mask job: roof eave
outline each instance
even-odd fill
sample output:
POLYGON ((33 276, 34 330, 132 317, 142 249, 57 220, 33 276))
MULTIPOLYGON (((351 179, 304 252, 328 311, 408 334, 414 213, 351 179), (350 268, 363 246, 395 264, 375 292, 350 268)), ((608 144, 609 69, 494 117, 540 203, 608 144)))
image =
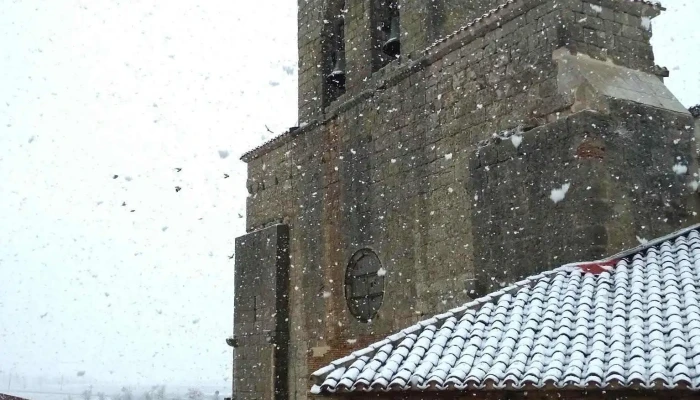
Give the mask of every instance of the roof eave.
MULTIPOLYGON (((374 351, 366 352, 366 348, 358 351, 365 351, 365 356, 371 356, 382 346, 388 344, 395 344, 399 339, 397 334, 413 330, 429 321, 436 324, 453 316, 460 317, 468 310, 477 309, 484 305, 495 301, 505 294, 511 294, 526 286, 530 285, 542 279, 562 271, 578 267, 594 265, 605 265, 623 259, 665 242, 687 234, 692 231, 700 229, 700 224, 695 224, 691 226, 650 241, 603 259, 589 262, 579 262, 566 264, 548 271, 529 277, 503 289, 474 300, 447 312, 410 326, 370 346, 374 351), (393 337, 398 339, 392 341, 388 339, 393 337)), ((348 367, 357 359, 356 352, 333 362, 327 366, 314 372, 310 377, 318 387, 322 387, 324 381, 328 375, 338 368, 348 367)))

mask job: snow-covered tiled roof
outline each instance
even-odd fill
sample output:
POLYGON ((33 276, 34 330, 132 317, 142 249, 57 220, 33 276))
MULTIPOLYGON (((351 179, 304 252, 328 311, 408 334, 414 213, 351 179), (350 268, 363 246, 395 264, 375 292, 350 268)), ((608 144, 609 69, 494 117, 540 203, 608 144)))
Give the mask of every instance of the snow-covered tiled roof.
POLYGON ((547 386, 567 389, 601 387, 610 389, 623 387, 700 389, 700 226, 694 226, 605 260, 586 263, 569 264, 517 283, 512 286, 410 327, 365 349, 358 351, 315 372, 312 393, 404 391, 418 390, 533 389, 547 386))
POLYGON ((6 394, 0 393, 0 400, 27 400, 27 399, 14 396, 6 394))

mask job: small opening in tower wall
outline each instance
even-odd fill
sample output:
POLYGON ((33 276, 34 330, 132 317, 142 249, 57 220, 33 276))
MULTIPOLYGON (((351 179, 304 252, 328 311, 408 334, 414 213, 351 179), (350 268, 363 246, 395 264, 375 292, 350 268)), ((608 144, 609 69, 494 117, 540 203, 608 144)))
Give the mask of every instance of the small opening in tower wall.
POLYGON ((362 322, 368 322, 375 317, 383 301, 384 293, 384 274, 379 273, 382 267, 378 256, 371 249, 363 249, 356 252, 351 258, 346 269, 345 282, 345 295, 348 307, 353 316, 362 322))
POLYGON ((331 40, 333 42, 330 57, 330 62, 331 68, 327 78, 328 83, 335 86, 335 87, 344 89, 345 83, 345 60, 344 37, 344 21, 342 17, 335 21, 334 24, 331 40))
POLYGON ((373 30, 372 34, 373 52, 373 70, 377 71, 399 56, 401 52, 400 37, 400 24, 399 5, 397 0, 373 0, 372 15, 372 22, 373 30))
POLYGON ((346 72, 345 63, 345 42, 344 33, 345 25, 344 23, 345 1, 336 1, 331 4, 330 15, 327 21, 325 29, 324 58, 324 90, 323 99, 324 107, 328 105, 340 96, 345 93, 346 72))

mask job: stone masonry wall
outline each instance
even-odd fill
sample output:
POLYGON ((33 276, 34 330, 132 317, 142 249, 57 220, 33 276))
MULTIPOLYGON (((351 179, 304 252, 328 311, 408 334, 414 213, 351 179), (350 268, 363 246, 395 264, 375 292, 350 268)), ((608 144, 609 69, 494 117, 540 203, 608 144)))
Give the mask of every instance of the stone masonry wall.
POLYGON ((473 200, 472 224, 479 227, 479 235, 473 235, 477 265, 498 265, 494 268, 476 270, 478 292, 483 293, 499 289, 503 285, 569 262, 601 259, 623 249, 633 248, 646 239, 652 239, 697 222, 698 197, 691 195, 690 183, 696 179, 697 166, 694 157, 694 135, 687 116, 624 102, 616 102, 613 113, 608 115, 585 111, 512 138, 493 142, 472 152, 468 193, 473 200), (552 191, 563 188, 563 198, 555 199, 552 191))
POLYGON ((609 60, 619 65, 648 72, 654 72, 655 68, 653 51, 650 41, 652 34, 651 19, 659 15, 660 10, 640 2, 613 0, 564 0, 564 5, 563 19, 568 27, 564 34, 571 50, 582 52, 594 58, 605 61, 609 60))
MULTIPOLYGON (((399 0, 401 12, 402 36, 402 48, 406 58, 416 58, 431 43, 502 3, 503 0, 486 0, 470 1, 468 5, 456 0, 442 1, 429 2, 422 0, 399 0)), ((299 45, 299 121, 306 121, 321 112, 323 84, 321 79, 323 67, 322 62, 323 24, 330 19, 326 14, 328 0, 305 0, 298 3, 299 27, 298 31, 299 45)), ((345 35, 346 41, 348 84, 350 88, 357 87, 372 74, 371 63, 372 55, 370 30, 372 29, 370 13, 372 0, 345 0, 347 9, 345 35)))
POLYGON ((561 11, 543 6, 516 14, 498 30, 488 26, 472 33, 469 43, 434 58, 434 62, 420 70, 376 75, 366 83, 376 90, 361 92, 352 106, 336 105, 337 116, 319 125, 308 126, 295 139, 249 162, 249 191, 247 223, 250 229, 282 221, 290 225, 291 266, 290 271, 290 390, 302 399, 308 391, 308 376, 318 365, 420 319, 468 301, 474 278, 471 203, 465 202, 468 150, 498 130, 516 126, 526 118, 542 117, 566 106, 566 100, 555 93, 556 70, 550 54, 558 45, 556 36, 538 26, 555 26, 561 11), (363 247, 374 248, 387 271, 386 298, 377 318, 370 324, 360 323, 348 313, 344 295, 344 271, 351 254, 363 247), (518 30, 527 26, 545 39, 532 44, 518 30))
MULTIPOLYGON (((651 19, 660 13, 658 9, 641 2, 613 0, 561 0, 557 6, 564 11, 560 17, 564 22, 557 33, 561 42, 565 42, 573 50, 583 52, 599 59, 610 59, 619 64, 647 71, 654 70, 654 56, 649 40, 651 36, 651 19)), ((465 3, 459 0, 426 1, 420 0, 400 0, 401 17, 402 59, 416 60, 430 44, 462 27, 467 23, 502 4, 506 0, 481 0, 465 3)), ((306 123, 324 112, 322 107, 323 89, 323 37, 324 23, 330 19, 327 10, 327 0, 305 0, 299 2, 299 120, 306 123)), ((345 30, 348 85, 348 96, 355 96, 372 74, 371 62, 372 52, 369 32, 372 28, 370 12, 372 0, 346 0, 347 9, 345 30)), ((529 41, 536 42, 541 39, 535 34, 546 30, 547 26, 534 24, 535 20, 529 20, 531 31, 522 31, 525 35, 530 34, 529 41)))
POLYGON ((288 398, 287 382, 289 331, 288 295, 289 291, 289 231, 286 225, 276 225, 244 235, 236 240, 236 251, 234 321, 234 336, 237 343, 234 355, 234 395, 236 399, 279 400, 288 398))
MULTIPOLYGON (((628 202, 632 194, 654 192, 672 176, 671 153, 684 156, 688 142, 645 160, 652 146, 672 146, 669 141, 680 120, 668 113, 655 115, 658 125, 648 126, 650 139, 635 135, 636 154, 607 136, 624 115, 632 118, 639 128, 648 110, 625 105, 624 113, 602 118, 600 130, 590 130, 584 125, 596 117, 589 114, 571 114, 574 94, 560 91, 554 51, 563 47, 600 57, 587 42, 607 31, 605 22, 586 28, 576 13, 593 4, 603 7, 605 0, 519 1, 428 50, 409 53, 413 57, 394 62, 370 76, 357 75, 364 46, 353 47, 352 37, 363 31, 364 0, 347 0, 346 28, 348 67, 348 92, 324 111, 317 102, 322 79, 316 68, 320 54, 320 33, 323 10, 315 0, 299 3, 300 89, 300 118, 304 126, 243 157, 248 164, 247 228, 250 232, 279 222, 290 226, 289 308, 289 398, 307 399, 311 371, 410 324, 468 301, 502 280, 511 281, 521 272, 546 269, 558 261, 613 252, 635 241, 633 229, 657 217, 662 208, 628 202), (372 323, 359 323, 348 311, 344 294, 345 267, 352 254, 367 246, 377 253, 386 272, 385 301, 372 323), (606 204, 600 217, 613 218, 606 222, 594 221, 585 215, 588 198, 579 185, 596 173, 609 177, 595 186, 595 200, 606 204), (590 132, 604 138, 605 158, 577 160, 571 146, 590 132), (520 126, 524 132, 521 151, 536 144, 540 150, 523 159, 512 144, 490 144, 492 136, 520 126), (563 185, 568 178, 572 183, 570 201, 555 205, 546 204, 552 185, 563 185), (536 230, 556 227, 562 234, 573 220, 574 233, 550 244, 537 238, 536 230), (509 153, 495 152, 499 167, 487 172, 497 146, 510 146, 509 153), (659 169, 655 179, 646 179, 639 164, 659 169), (524 228, 523 241, 510 240, 513 231, 524 228), (638 178, 638 193, 628 186, 638 178), (640 163, 628 174, 629 162, 640 163), (510 270, 501 277, 494 271, 510 270), (535 244, 541 251, 531 254, 535 244)), ((672 202, 668 220, 654 227, 662 234, 686 224, 690 205, 679 181, 663 191, 672 202)), ((611 57, 619 52, 619 62, 633 68, 650 68, 653 59, 624 58, 623 27, 617 35, 611 25, 611 57)), ((630 17, 650 13, 651 7, 624 1, 624 5, 613 9, 613 20, 637 22, 630 17)), ((415 31, 410 22, 411 0, 402 3, 402 28, 417 41, 437 33, 415 31)), ((447 17, 432 26, 452 27, 447 17)), ((590 152, 597 154, 594 140, 590 152)))

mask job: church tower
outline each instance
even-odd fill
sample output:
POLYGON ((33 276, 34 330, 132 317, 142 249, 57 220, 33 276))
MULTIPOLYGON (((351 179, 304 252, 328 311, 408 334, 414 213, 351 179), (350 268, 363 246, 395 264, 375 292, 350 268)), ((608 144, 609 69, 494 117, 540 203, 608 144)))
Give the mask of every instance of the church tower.
POLYGON ((234 395, 236 399, 309 399, 309 374, 318 368, 420 320, 442 312, 529 275, 567 262, 593 260, 700 221, 693 118, 662 83, 667 71, 655 65, 651 44, 651 20, 664 10, 656 3, 634 0, 299 0, 299 126, 247 153, 241 158, 248 164, 246 234, 236 240, 234 327, 234 395))

